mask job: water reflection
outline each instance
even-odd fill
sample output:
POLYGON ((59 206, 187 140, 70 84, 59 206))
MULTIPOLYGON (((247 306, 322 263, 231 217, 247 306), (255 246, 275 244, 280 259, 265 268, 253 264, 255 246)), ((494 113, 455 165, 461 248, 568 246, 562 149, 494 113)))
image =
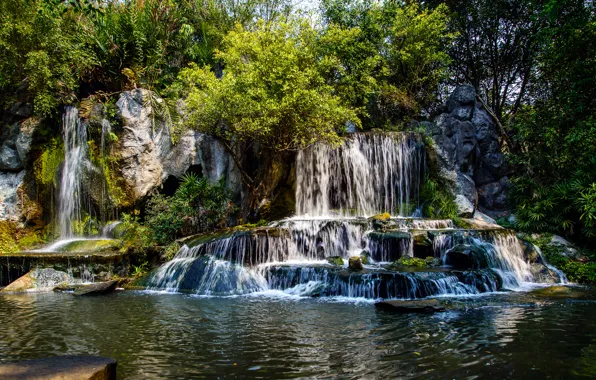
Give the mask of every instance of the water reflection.
POLYGON ((14 360, 58 354, 95 354, 113 357, 119 362, 119 376, 129 379, 173 378, 252 377, 283 378, 295 377, 384 378, 540 377, 551 378, 594 376, 596 364, 596 321, 591 317, 596 311, 596 303, 563 301, 534 306, 516 302, 497 302, 489 307, 476 307, 471 301, 469 309, 432 315, 399 315, 377 310, 370 304, 331 303, 314 300, 287 300, 245 297, 231 298, 199 298, 187 296, 138 293, 124 293, 98 298, 78 298, 62 294, 47 294, 0 297, 0 319, 6 321, 0 331, 0 355, 2 360, 14 360))

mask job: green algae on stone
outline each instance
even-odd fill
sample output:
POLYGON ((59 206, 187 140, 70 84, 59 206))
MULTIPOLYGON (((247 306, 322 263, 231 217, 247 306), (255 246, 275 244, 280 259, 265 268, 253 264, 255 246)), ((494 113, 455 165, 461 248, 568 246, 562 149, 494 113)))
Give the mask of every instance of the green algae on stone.
POLYGON ((58 247, 58 252, 98 252, 105 251, 116 250, 120 249, 121 242, 117 240, 108 239, 104 240, 76 240, 69 243, 59 248, 58 247))
POLYGON ((344 261, 342 257, 338 256, 331 256, 326 258, 327 262, 333 265, 339 266, 343 266, 344 265, 344 261))

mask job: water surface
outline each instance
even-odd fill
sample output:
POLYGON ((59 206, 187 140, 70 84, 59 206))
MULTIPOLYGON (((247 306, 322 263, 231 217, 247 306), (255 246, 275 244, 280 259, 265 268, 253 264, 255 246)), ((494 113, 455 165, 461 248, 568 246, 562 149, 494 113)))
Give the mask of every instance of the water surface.
POLYGON ((92 354, 113 357, 118 361, 118 374, 120 379, 185 378, 371 378, 584 378, 596 375, 596 300, 546 300, 536 303, 517 295, 498 295, 464 299, 459 304, 469 308, 430 315, 402 315, 376 310, 370 302, 355 303, 325 300, 252 296, 229 298, 201 298, 188 295, 122 292, 103 297, 87 298, 53 293, 0 296, 0 361, 7 361, 66 354, 92 354))

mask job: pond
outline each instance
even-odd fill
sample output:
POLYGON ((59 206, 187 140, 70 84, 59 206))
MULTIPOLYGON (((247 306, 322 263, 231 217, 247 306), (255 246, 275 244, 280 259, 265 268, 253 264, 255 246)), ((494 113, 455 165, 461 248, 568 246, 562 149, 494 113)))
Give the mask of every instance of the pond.
POLYGON ((0 359, 4 361, 68 354, 91 354, 112 357, 118 361, 118 376, 122 379, 180 378, 379 378, 527 378, 578 378, 596 376, 596 296, 580 300, 560 299, 529 302, 521 293, 486 295, 453 300, 461 307, 443 313, 406 315, 377 310, 371 302, 340 299, 315 299, 263 294, 228 298, 208 298, 185 295, 127 291, 100 297, 74 297, 68 294, 49 293, 0 296, 0 359))

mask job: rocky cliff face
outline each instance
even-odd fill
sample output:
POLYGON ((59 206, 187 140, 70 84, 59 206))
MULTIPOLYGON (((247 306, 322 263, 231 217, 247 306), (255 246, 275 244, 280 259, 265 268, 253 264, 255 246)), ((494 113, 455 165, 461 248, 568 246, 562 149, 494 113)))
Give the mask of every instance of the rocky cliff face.
POLYGON ((25 167, 31 147, 32 137, 37 123, 26 119, 29 115, 31 110, 26 105, 18 104, 11 111, 10 117, 5 121, 7 125, 0 133, 0 220, 10 220, 17 221, 20 217, 22 205, 18 197, 19 188, 22 186, 25 175, 25 167))
POLYGON ((508 169, 505 157, 500 148, 498 131, 490 116, 476 100, 476 92, 472 86, 467 85, 456 88, 449 98, 442 112, 431 121, 419 123, 432 138, 435 144, 430 153, 431 162, 435 164, 440 176, 445 180, 454 196, 461 216, 471 217, 477 210, 494 218, 507 214, 506 194, 509 187, 508 169))
POLYGON ((179 178, 189 171, 208 177, 213 182, 223 178, 234 199, 240 201, 242 197, 241 177, 232 159, 218 140, 210 136, 192 131, 185 132, 174 145, 172 141, 171 123, 156 111, 157 106, 164 100, 157 98, 150 99, 150 93, 146 90, 139 89, 132 91, 123 92, 116 104, 122 124, 122 129, 117 131, 118 139, 112 146, 111 154, 117 159, 119 174, 131 203, 144 198, 154 189, 162 187, 170 179, 179 178))

